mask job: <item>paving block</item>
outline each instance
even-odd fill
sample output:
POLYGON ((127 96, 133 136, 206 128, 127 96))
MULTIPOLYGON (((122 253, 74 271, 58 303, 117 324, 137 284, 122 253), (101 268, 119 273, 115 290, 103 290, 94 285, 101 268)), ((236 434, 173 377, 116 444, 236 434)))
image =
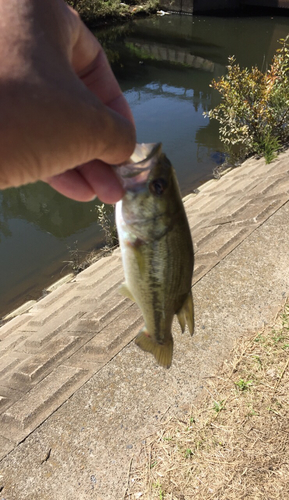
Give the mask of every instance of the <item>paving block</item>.
POLYGON ((62 366, 67 366, 84 369, 92 376, 95 374, 104 366, 105 362, 97 362, 92 358, 88 358, 87 354, 84 352, 84 348, 82 346, 82 348, 73 354, 61 363, 62 366))
POLYGON ((80 338, 66 335, 65 333, 57 336, 54 340, 48 343, 43 351, 35 355, 29 357, 17 366, 13 374, 6 382, 8 386, 15 389, 19 388, 25 392, 51 372, 64 359, 70 354, 80 347, 82 343, 80 338))
POLYGON ((41 311, 45 310, 53 306, 54 309, 59 307, 59 303, 63 307, 65 307, 65 300, 69 304, 74 299, 75 295, 76 286, 74 282, 70 281, 69 283, 66 283, 52 292, 48 293, 39 300, 32 308, 30 312, 33 316, 37 315, 41 311))
POLYGON ((89 358, 99 362, 103 361, 107 361, 110 359, 122 348, 130 341, 134 338, 144 323, 140 310, 134 303, 117 318, 117 320, 105 327, 102 331, 83 347, 83 352, 86 353, 89 358))
POLYGON ((5 410, 22 397, 23 397, 24 393, 20 392, 21 391, 14 390, 8 387, 0 385, 0 414, 4 412, 5 410))
POLYGON ((207 271, 213 268, 219 261, 220 260, 217 252, 208 252, 206 253, 197 253, 195 256, 195 260, 193 277, 193 279, 197 272, 197 269, 201 267, 206 267, 207 271))
POLYGON ((5 338, 14 333, 21 327, 25 327, 23 326, 30 321, 32 317, 31 313, 27 314, 24 314, 12 319, 0 327, 0 345, 1 347, 1 343, 5 338))
POLYGON ((114 251, 111 256, 104 257, 99 260, 77 275, 75 279, 76 283, 88 282, 89 283, 97 277, 97 280, 102 280, 106 278, 114 273, 116 267, 120 266, 120 252, 114 251))
POLYGON ((194 240, 198 237, 198 230, 208 226, 210 225, 210 219, 203 218, 197 217, 190 217, 189 220, 189 224, 192 236, 194 240))
POLYGON ((86 370, 65 366, 60 366, 51 373, 31 390, 27 395, 14 404, 5 412, 0 417, 0 424, 1 434, 6 438, 13 435, 13 440, 19 442, 41 423, 45 418, 53 412, 85 382, 89 377, 86 370))
POLYGON ((118 260, 118 263, 113 266, 108 274, 104 276, 99 276, 98 270, 96 268, 85 281, 83 280, 79 282, 77 290, 81 292, 86 292, 87 296, 92 293, 94 296, 101 297, 106 293, 120 281, 123 277, 123 272, 122 265, 118 260))
POLYGON ((203 207, 209 204, 215 197, 213 193, 212 196, 204 193, 198 193, 198 194, 195 199, 193 199, 188 203, 187 203, 185 208, 188 216, 197 212, 197 213, 202 214, 203 207))
POLYGON ((194 249, 195 253, 197 253, 201 247, 205 244, 205 242, 212 239, 219 231, 219 226, 209 226, 207 227, 202 227, 198 229, 194 235, 194 249))
POLYGON ((15 317, 17 317, 23 313, 29 311, 36 302, 35 300, 31 300, 24 303, 19 307, 3 317, 3 321, 9 320, 15 317))
MULTIPOLYGON (((22 352, 20 351, 32 353, 43 347, 48 342, 54 338, 59 332, 67 331, 69 326, 75 321, 76 321, 86 312, 84 308, 86 304, 82 302, 83 307, 81 308, 77 306, 77 301, 75 305, 64 310, 61 309, 56 311, 54 317, 49 311, 47 316, 49 319, 42 324, 42 314, 39 314, 31 326, 32 332, 30 336, 23 342, 16 347, 17 351, 22 352)), ((81 303, 79 296, 78 298, 78 302, 81 303)))
POLYGON ((242 170, 245 175, 251 178, 258 177, 262 178, 268 175, 268 173, 270 169, 269 165, 266 165, 265 160, 264 158, 260 158, 260 159, 256 161, 256 158, 250 158, 244 162, 241 167, 242 170))
POLYGON ((27 333, 20 331, 15 330, 17 331, 14 333, 12 333, 8 336, 2 341, 0 343, 0 358, 6 354, 7 352, 12 350, 16 348, 16 347, 24 342, 28 335, 27 333))
POLYGON ((218 254, 219 258, 224 256, 230 249, 230 251, 236 246, 243 240, 245 236, 249 234, 250 230, 249 228, 244 228, 231 224, 227 224, 218 227, 218 232, 212 232, 211 235, 198 245, 200 253, 210 253, 215 252, 218 254))
MULTIPOLYGON (((236 210, 236 208, 241 207, 246 203, 243 196, 238 196, 230 192, 230 194, 224 194, 219 196, 209 197, 210 196, 204 197, 202 208, 201 206, 198 215, 202 220, 216 217, 216 215, 227 214, 231 211, 236 210)), ((188 211, 189 218, 193 217, 192 216, 192 212, 188 211)))
POLYGON ((75 274, 71 273, 69 274, 68 274, 59 279, 48 287, 46 288, 46 292, 51 292, 56 290, 62 286, 64 284, 73 280, 75 274))
POLYGON ((285 152, 283 156, 282 152, 275 161, 268 165, 268 176, 275 175, 277 174, 280 175, 284 174, 289 173, 288 155, 288 151, 286 154, 285 152))
POLYGON ((200 280, 209 270, 210 268, 203 264, 199 265, 196 265, 194 270, 192 283, 194 284, 200 280))
POLYGON ((285 194, 278 196, 278 199, 276 199, 275 195, 271 201, 268 197, 267 200, 266 198, 267 204, 261 202, 258 207, 259 208, 258 212, 255 217, 255 219, 258 224, 259 225, 266 220, 282 206, 288 199, 288 195, 285 194))
POLYGON ((264 195, 268 196, 276 195, 274 196, 284 193, 288 193, 289 187, 289 173, 287 173, 282 175, 278 174, 267 177, 261 180, 261 182, 257 185, 248 190, 248 194, 252 197, 255 193, 257 196, 264 195))
MULTIPOLYGON (((1 460, 11 451, 15 448, 15 445, 16 443, 0 435, 0 460, 1 460)), ((1 483, 0 481, 0 485, 1 487, 1 483)), ((1 499, 4 500, 4 499, 5 498, 1 499)))
POLYGON ((193 203, 197 195, 197 193, 191 193, 182 198, 183 203, 186 210, 192 203, 193 203))
POLYGON ((132 301, 129 299, 121 295, 118 291, 118 287, 115 287, 101 300, 96 299, 90 303, 90 312, 82 316, 78 321, 73 323, 68 329, 68 331, 74 334, 81 334, 89 332, 96 334, 103 329, 106 325, 110 323, 118 317, 122 311, 126 309, 132 305, 132 301))
POLYGON ((260 178, 251 178, 246 175, 241 175, 243 176, 236 177, 232 176, 232 177, 227 179, 227 183, 224 186, 224 192, 230 192, 230 193, 235 195, 236 197, 236 194, 241 194, 250 190, 251 188, 256 186, 260 182, 260 178))
POLYGON ((38 330, 39 328, 61 316, 62 316, 64 312, 67 318, 67 311, 69 311, 71 315, 76 309, 81 297, 75 294, 67 296, 68 295, 64 294, 59 299, 57 303, 57 307, 51 304, 50 307, 42 305, 41 309, 41 313, 34 316, 26 326, 29 331, 34 330, 38 330))
POLYGON ((8 351, 6 354, 1 357, 0 366, 0 379, 7 376, 7 374, 8 374, 18 366, 24 358, 25 355, 20 353, 15 353, 12 351, 8 351))
POLYGON ((262 196, 254 197, 246 201, 244 205, 236 210, 231 214, 234 222, 238 222, 243 221, 255 219, 257 223, 257 218, 264 220, 270 216, 280 205, 280 201, 274 197, 270 199, 265 197, 261 195, 262 196))

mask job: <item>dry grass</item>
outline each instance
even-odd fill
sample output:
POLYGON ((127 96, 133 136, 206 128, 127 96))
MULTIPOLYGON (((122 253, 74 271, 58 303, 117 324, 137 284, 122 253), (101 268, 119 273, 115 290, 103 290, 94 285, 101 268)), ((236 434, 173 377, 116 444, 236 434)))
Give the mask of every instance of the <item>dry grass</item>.
POLYGON ((62 271, 68 267, 70 268, 73 273, 77 274, 86 269, 94 263, 104 257, 111 254, 119 245, 116 245, 111 247, 106 245, 103 248, 89 252, 83 251, 78 250, 78 248, 72 249, 69 250, 70 258, 72 258, 68 261, 64 261, 65 265, 62 269, 62 271))
POLYGON ((226 362, 215 377, 210 378, 201 399, 191 409, 191 415, 187 415, 182 419, 171 418, 161 426, 157 435, 147 438, 139 456, 134 458, 130 466, 127 489, 124 498, 146 500, 168 500, 211 499, 228 500, 243 499, 266 500, 289 499, 289 423, 288 416, 289 378, 288 374, 289 332, 289 303, 287 302, 274 320, 274 326, 267 327, 252 338, 239 341, 231 355, 230 361, 226 362))

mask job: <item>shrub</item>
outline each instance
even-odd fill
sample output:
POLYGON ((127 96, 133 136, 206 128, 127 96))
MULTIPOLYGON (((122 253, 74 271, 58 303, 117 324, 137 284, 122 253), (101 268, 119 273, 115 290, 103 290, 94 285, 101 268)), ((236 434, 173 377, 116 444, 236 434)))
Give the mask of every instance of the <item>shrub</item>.
POLYGON ((284 39, 280 39, 281 48, 278 49, 272 61, 270 68, 264 73, 256 67, 241 69, 234 56, 229 57, 228 73, 218 81, 213 80, 210 86, 221 93, 221 103, 215 108, 204 114, 210 118, 218 120, 220 124, 219 134, 221 140, 231 152, 237 146, 240 156, 247 156, 258 153, 264 156, 268 164, 275 156, 278 149, 289 140, 289 88, 288 84, 289 72, 289 35, 284 39))
POLYGON ((67 3, 77 10, 81 17, 84 22, 88 23, 88 24, 97 20, 104 17, 111 16, 111 17, 125 15, 129 10, 129 6, 119 0, 67 0, 67 3))
POLYGON ((102 20, 108 18, 120 20, 126 19, 138 14, 143 14, 156 11, 159 0, 66 0, 69 5, 76 9, 84 22, 91 26, 95 25, 102 20))

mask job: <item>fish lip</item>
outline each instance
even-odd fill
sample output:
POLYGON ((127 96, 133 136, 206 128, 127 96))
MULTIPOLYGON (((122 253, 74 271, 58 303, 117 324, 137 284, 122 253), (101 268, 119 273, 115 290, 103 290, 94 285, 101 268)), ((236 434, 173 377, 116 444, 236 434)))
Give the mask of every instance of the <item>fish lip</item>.
POLYGON ((122 185, 125 190, 133 193, 137 193, 145 188, 147 180, 152 169, 156 164, 162 151, 162 143, 151 143, 147 144, 143 143, 144 144, 137 144, 135 149, 132 155, 128 161, 117 166, 114 166, 114 170, 122 185))
MULTIPOLYGON (((151 159, 155 156, 159 156, 157 155, 161 152, 162 146, 162 142, 157 142, 159 143, 145 143, 137 144, 133 153, 130 158, 126 164, 131 164, 137 166, 144 162, 145 162, 151 159)), ((125 164, 126 163, 119 165, 121 166, 125 164)))

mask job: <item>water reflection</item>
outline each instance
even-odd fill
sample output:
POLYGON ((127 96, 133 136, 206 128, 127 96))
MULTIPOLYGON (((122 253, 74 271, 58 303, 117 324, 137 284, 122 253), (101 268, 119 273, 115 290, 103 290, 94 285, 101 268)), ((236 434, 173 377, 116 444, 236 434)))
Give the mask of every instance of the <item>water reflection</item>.
POLYGON ((102 246, 103 234, 97 220, 96 201, 85 204, 78 203, 64 198, 49 187, 42 183, 17 188, 0 192, 0 250, 1 254, 0 265, 0 316, 27 300, 40 297, 45 285, 57 280, 61 275, 66 274, 72 269, 65 263, 71 259, 70 250, 78 247, 79 253, 102 246))
MULTIPOLYGON (((251 66, 257 64, 264 71, 275 52, 278 39, 286 36, 289 31, 289 17, 260 17, 218 18, 202 16, 181 16, 175 15, 138 20, 114 29, 104 30, 96 32, 105 48, 113 68, 134 114, 140 143, 162 141, 165 151, 176 168, 183 194, 193 190, 212 175, 212 171, 222 158, 222 146, 219 141, 217 124, 203 117, 203 113, 218 103, 218 94, 209 87, 211 80, 224 74, 229 55, 235 55, 241 66, 251 66)), ((76 240, 80 251, 100 246, 103 236, 97 221, 96 202, 82 204, 66 199, 43 184, 38 184, 0 193, 0 316, 14 307, 31 298, 37 298, 44 286, 59 278, 59 271, 66 266, 63 261, 70 259, 68 247, 73 247, 76 240)))
POLYGON ((207 40, 196 34, 191 19, 179 16, 168 18, 144 19, 132 24, 130 32, 127 32, 123 43, 116 43, 116 39, 110 40, 110 33, 103 33, 101 38, 112 53, 114 47, 118 55, 113 61, 112 66, 133 111, 137 127, 139 141, 148 142, 159 140, 163 142, 164 149, 176 168, 182 192, 186 194, 194 189, 212 175, 212 171, 215 166, 214 160, 211 155, 216 149, 221 149, 217 127, 210 127, 209 120, 204 118, 203 113, 218 103, 218 97, 209 86, 213 78, 217 78, 225 72, 225 65, 220 64, 220 47, 212 40, 207 40), (214 140, 210 140, 208 145, 204 140, 206 133, 199 134, 200 130, 206 131, 208 126, 214 133, 214 140))
POLYGON ((34 225, 43 232, 47 232, 58 238, 66 238, 74 234, 78 231, 87 228, 91 223, 95 223, 97 217, 95 208, 96 202, 92 202, 87 204, 79 203, 66 199, 44 183, 37 183, 14 189, 7 190, 0 193, 1 220, 6 221, 6 227, 9 232, 9 226, 7 223, 10 219, 23 219, 34 225))

